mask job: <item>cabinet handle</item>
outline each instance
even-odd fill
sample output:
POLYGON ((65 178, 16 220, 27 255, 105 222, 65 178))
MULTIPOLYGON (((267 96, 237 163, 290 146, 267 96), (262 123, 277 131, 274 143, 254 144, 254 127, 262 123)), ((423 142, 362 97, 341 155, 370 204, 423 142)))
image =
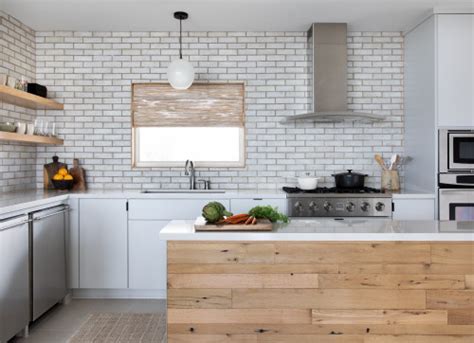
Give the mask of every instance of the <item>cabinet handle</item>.
POLYGON ((24 220, 24 221, 13 224, 2 228, 0 228, 0 232, 9 230, 10 229, 26 224, 31 222, 31 221, 29 218, 28 220, 24 220))
POLYGON ((62 210, 52 213, 39 217, 34 218, 33 221, 37 221, 53 216, 63 213, 69 212, 69 207, 67 207, 62 210))
POLYGON ((264 199, 262 198, 253 198, 253 200, 258 201, 260 201, 264 199))

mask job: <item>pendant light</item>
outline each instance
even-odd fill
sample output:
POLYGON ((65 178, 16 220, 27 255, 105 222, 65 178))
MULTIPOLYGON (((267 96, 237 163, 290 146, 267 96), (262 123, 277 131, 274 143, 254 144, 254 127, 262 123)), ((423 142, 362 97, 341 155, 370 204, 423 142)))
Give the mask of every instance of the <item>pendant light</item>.
POLYGON ((185 12, 174 12, 174 18, 179 20, 180 24, 179 46, 179 59, 174 60, 169 66, 167 73, 168 80, 172 87, 176 89, 183 90, 188 88, 192 85, 194 78, 194 70, 192 65, 187 59, 183 59, 182 54, 182 20, 186 20, 188 18, 188 14, 185 12))

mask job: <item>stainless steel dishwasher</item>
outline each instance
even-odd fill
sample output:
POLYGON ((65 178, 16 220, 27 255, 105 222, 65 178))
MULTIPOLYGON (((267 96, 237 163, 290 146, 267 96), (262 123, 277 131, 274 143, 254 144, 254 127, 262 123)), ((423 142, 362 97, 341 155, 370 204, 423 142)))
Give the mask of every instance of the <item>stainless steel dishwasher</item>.
POLYGON ((62 300, 67 295, 66 280, 66 252, 65 245, 68 206, 64 205, 63 205, 31 213, 31 235, 30 240, 31 244, 30 248, 31 266, 31 320, 34 321, 53 306, 62 300))
POLYGON ((29 219, 27 215, 21 215, 0 220, 0 342, 4 343, 28 326, 30 316, 29 299, 29 227, 29 219))

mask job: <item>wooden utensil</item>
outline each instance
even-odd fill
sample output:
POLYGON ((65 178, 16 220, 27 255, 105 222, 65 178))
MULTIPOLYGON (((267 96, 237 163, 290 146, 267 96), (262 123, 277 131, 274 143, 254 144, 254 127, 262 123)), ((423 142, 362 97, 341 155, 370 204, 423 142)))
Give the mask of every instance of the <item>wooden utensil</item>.
POLYGON ((394 154, 392 157, 391 161, 390 170, 396 170, 398 165, 399 165, 401 158, 399 154, 394 154))
POLYGON ((79 160, 74 158, 73 163, 73 167, 69 170, 69 174, 73 176, 74 184, 72 190, 75 191, 85 191, 86 189, 85 176, 85 170, 81 167, 79 165, 79 160))
POLYGON ((383 170, 388 170, 382 157, 380 154, 375 154, 375 161, 381 166, 383 170))
POLYGON ((44 185, 44 189, 55 189, 51 181, 53 177, 59 170, 59 169, 63 168, 67 169, 67 164, 60 162, 59 161, 59 157, 57 156, 53 156, 52 158, 53 162, 44 165, 43 175, 44 185))

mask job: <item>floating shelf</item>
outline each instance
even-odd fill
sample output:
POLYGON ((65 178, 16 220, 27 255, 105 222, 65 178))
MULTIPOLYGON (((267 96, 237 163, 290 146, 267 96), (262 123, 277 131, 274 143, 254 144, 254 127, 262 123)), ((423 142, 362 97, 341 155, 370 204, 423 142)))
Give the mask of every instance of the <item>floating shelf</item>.
POLYGON ((64 110, 64 105, 53 100, 45 98, 29 93, 6 86, 0 84, 0 100, 8 103, 27 108, 34 109, 59 110, 64 110))
POLYGON ((64 141, 62 139, 51 137, 32 135, 4 132, 0 132, 0 141, 20 142, 27 143, 35 144, 54 145, 63 145, 64 141))

